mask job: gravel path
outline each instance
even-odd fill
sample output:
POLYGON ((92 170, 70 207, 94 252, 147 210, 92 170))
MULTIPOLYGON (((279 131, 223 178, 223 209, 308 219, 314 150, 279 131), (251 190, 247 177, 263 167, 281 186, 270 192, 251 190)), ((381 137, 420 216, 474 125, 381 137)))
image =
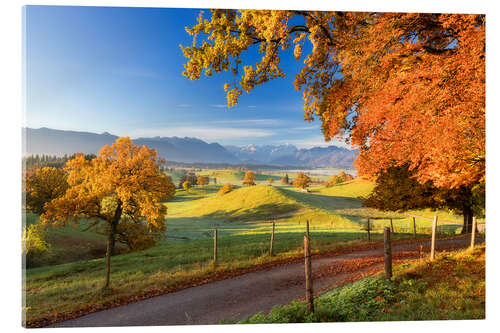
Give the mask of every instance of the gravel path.
MULTIPOLYGON (((274 305, 288 304, 295 299, 304 297, 304 264, 300 263, 281 266, 249 273, 236 277, 218 281, 151 298, 134 303, 86 315, 78 318, 55 324, 54 327, 93 327, 182 325, 215 324, 223 320, 238 320, 259 312, 269 312, 274 305)), ((383 269, 383 249, 377 249, 350 253, 324 258, 313 259, 312 266, 315 292, 336 286, 348 279, 356 279, 377 269, 383 269)), ((421 243, 427 250, 431 241, 424 240, 419 243, 392 246, 394 259, 414 259, 419 257, 418 252, 421 243)), ((470 239, 461 238, 438 240, 437 251, 444 250, 459 246, 464 247, 469 245, 470 239)))

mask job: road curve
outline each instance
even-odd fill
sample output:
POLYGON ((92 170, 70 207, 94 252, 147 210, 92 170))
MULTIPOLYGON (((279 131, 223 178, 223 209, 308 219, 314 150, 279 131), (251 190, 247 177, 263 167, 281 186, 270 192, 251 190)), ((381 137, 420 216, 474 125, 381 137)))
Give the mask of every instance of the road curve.
MULTIPOLYGON (((90 314, 77 318, 55 324, 51 327, 98 327, 131 326, 192 325, 215 324, 221 321, 239 320, 259 312, 269 312, 274 305, 289 304, 292 300, 304 297, 304 263, 297 263, 257 271, 159 296, 90 314)), ((383 267, 382 249, 355 252, 324 258, 313 259, 312 267, 315 292, 337 286, 348 279, 357 278, 361 275, 383 267), (356 266, 348 265, 357 262, 356 266)), ((401 259, 415 259, 419 256, 417 251, 421 244, 427 249, 430 245, 429 239, 418 243, 393 246, 393 257, 401 259)), ((469 237, 439 240, 437 246, 438 251, 454 248, 469 246, 469 237)))

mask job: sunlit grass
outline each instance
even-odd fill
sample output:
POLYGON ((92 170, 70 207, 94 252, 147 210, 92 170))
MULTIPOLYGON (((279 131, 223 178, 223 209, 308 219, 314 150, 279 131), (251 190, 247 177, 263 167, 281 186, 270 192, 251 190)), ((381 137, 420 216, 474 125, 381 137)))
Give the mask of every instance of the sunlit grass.
POLYGON ((315 299, 315 311, 312 315, 308 313, 304 302, 295 301, 288 305, 275 307, 268 315, 260 313, 245 319, 240 323, 292 323, 315 322, 382 321, 448 320, 477 319, 485 319, 485 246, 479 246, 473 251, 469 250, 440 254, 435 261, 421 261, 414 264, 404 264, 396 268, 393 280, 387 280, 382 276, 370 277, 325 293, 315 299))
MULTIPOLYGON (((395 239, 414 237, 411 230, 404 229, 412 226, 412 219, 406 215, 395 213, 386 213, 363 207, 359 196, 365 196, 371 185, 362 178, 332 187, 313 186, 310 193, 304 193, 291 186, 262 185, 247 187, 239 186, 229 194, 219 195, 218 190, 222 185, 197 186, 187 191, 177 189, 175 197, 165 203, 168 209, 166 238, 153 248, 133 253, 113 256, 111 278, 113 290, 111 294, 102 295, 99 290, 104 283, 105 264, 102 258, 36 268, 26 270, 27 319, 29 320, 97 305, 124 297, 129 297, 151 290, 160 290, 188 280, 215 274, 212 264, 213 248, 213 229, 217 227, 219 240, 217 272, 223 272, 302 255, 302 244, 306 226, 306 221, 310 221, 311 245, 315 253, 366 242, 367 234, 365 230, 367 218, 371 219, 372 241, 381 241, 383 226, 387 226, 391 217, 396 230, 395 239), (268 255, 272 221, 276 221, 276 229, 273 258, 268 255)), ((104 241, 101 236, 79 230, 62 228, 52 231, 66 236, 73 235, 100 240, 104 250, 104 241)), ((428 234, 431 220, 417 218, 417 232, 428 234)), ((60 248, 66 252, 76 251, 70 244, 60 243, 60 248)), ((30 222, 36 222, 36 216, 28 215, 30 222)))

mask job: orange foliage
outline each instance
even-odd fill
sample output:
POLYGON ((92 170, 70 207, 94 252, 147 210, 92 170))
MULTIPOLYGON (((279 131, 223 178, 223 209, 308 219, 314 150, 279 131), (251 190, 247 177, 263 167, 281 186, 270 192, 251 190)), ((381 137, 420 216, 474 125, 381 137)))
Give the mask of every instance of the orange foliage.
POLYGON ((155 150, 151 150, 144 146, 140 147, 133 144, 129 137, 120 138, 111 146, 106 145, 100 151, 98 157, 87 161, 82 154, 77 154, 75 158, 67 162, 65 169, 68 175, 67 180, 70 187, 63 196, 55 199, 46 205, 46 211, 41 217, 42 223, 51 223, 55 225, 63 225, 72 220, 77 222, 83 217, 90 219, 97 225, 104 222, 105 233, 114 235, 124 229, 135 227, 150 232, 161 232, 166 230, 164 221, 166 213, 166 207, 161 202, 173 196, 175 189, 173 185, 165 174, 161 172, 158 165, 159 161, 155 150), (125 223, 121 229, 120 222, 125 223))
POLYGON ((431 180, 435 186, 452 188, 469 187, 484 183, 485 167, 485 15, 448 14, 382 13, 259 10, 213 10, 211 19, 205 19, 200 15, 197 24, 187 30, 193 37, 193 46, 181 47, 188 60, 183 74, 190 79, 198 79, 202 73, 210 77, 215 72, 231 70, 236 75, 243 68, 240 82, 224 84, 229 106, 235 105, 243 91, 249 92, 258 85, 286 75, 280 66, 280 52, 292 49, 297 60, 303 61, 304 65, 294 82, 296 89, 303 89, 305 120, 320 118, 325 140, 344 136, 361 151, 356 165, 361 175, 372 176, 392 166, 409 165, 420 182, 431 180), (254 65, 243 65, 241 55, 257 44, 263 57, 254 65), (302 46, 308 40, 312 45, 312 51, 306 55, 302 46))
POLYGON ((42 214, 44 211, 44 205, 54 199, 63 195, 68 188, 67 177, 64 171, 53 167, 44 167, 42 168, 37 168, 25 173, 26 177, 25 183, 26 195, 26 208, 38 214, 42 214))
POLYGON ((255 185, 255 181, 256 177, 254 172, 252 171, 247 171, 245 174, 243 182, 244 185, 255 185))

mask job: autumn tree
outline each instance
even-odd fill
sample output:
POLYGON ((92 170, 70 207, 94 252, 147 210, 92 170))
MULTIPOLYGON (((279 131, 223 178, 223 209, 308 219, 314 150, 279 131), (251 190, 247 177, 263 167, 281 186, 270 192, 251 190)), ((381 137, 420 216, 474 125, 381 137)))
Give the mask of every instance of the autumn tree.
POLYGON ((180 179, 179 184, 179 188, 183 188, 183 185, 186 181, 190 183, 190 185, 194 185, 197 184, 197 178, 195 174, 191 172, 184 174, 180 179))
POLYGON ((68 188, 67 175, 63 170, 52 167, 43 167, 41 168, 37 168, 30 174, 26 175, 25 186, 25 192, 26 208, 34 213, 41 214, 44 212, 44 205, 54 199, 64 195, 68 188))
POLYGON ((311 180, 309 176, 302 172, 299 172, 297 175, 296 179, 294 179, 292 183, 295 187, 303 189, 305 189, 311 184, 311 180))
POLYGON ((209 177, 207 176, 197 176, 197 184, 200 185, 208 185, 209 183, 209 177))
POLYGON ((243 182, 244 185, 255 185, 255 181, 256 177, 253 171, 247 171, 245 174, 243 182))
POLYGON ((281 183, 282 185, 286 185, 289 184, 289 178, 287 173, 285 176, 281 178, 281 183))
POLYGON ((218 192, 219 195, 223 195, 232 191, 233 189, 234 191, 235 186, 229 183, 226 183, 218 192))
POLYGON ((408 166, 402 166, 400 167, 392 167, 378 174, 376 178, 376 184, 373 191, 364 201, 364 205, 386 211, 397 211, 402 212, 414 209, 428 208, 435 209, 449 209, 459 214, 463 215, 463 224, 462 233, 469 233, 472 229, 472 219, 473 215, 484 215, 484 191, 477 191, 474 196, 465 185, 456 189, 436 188, 430 180, 422 184, 415 177, 415 171, 409 170, 408 166))
POLYGON ((224 85, 229 107, 235 105, 243 91, 248 93, 256 87, 274 79, 286 77, 280 62, 282 53, 292 50, 296 59, 304 64, 294 81, 295 89, 303 89, 305 119, 310 121, 316 118, 320 120, 325 140, 346 136, 348 141, 360 150, 356 163, 358 174, 372 176, 392 167, 407 165, 419 183, 433 181, 433 186, 448 189, 466 188, 472 193, 476 187, 484 187, 485 179, 485 16, 472 14, 392 13, 276 10, 229 10, 217 9, 207 13, 201 13, 195 25, 186 29, 193 38, 192 46, 180 46, 187 60, 183 75, 190 79, 199 79, 202 74, 208 76, 227 70, 236 76, 224 85), (245 53, 256 51, 261 54, 256 63, 244 63, 250 59, 245 53))
POLYGON ((185 180, 182 184, 183 189, 187 191, 192 187, 192 186, 191 182, 190 182, 186 180, 186 182, 185 180))
POLYGON ((274 179, 272 178, 268 178, 268 181, 269 185, 272 185, 274 181, 274 179))
POLYGON ((107 145, 100 150, 98 157, 87 161, 80 153, 73 159, 67 162, 65 167, 69 187, 64 195, 51 201, 45 206, 46 211, 41 217, 43 224, 64 225, 70 222, 79 223, 82 218, 87 218, 96 229, 101 229, 107 235, 106 272, 105 288, 109 288, 110 274, 110 263, 117 235, 126 232, 129 227, 136 231, 143 231, 153 233, 163 233, 166 229, 164 221, 167 209, 165 205, 160 202, 174 196, 175 188, 168 178, 159 168, 157 152, 144 146, 136 146, 128 137, 118 138, 111 146, 107 145))
POLYGON ((344 172, 345 171, 340 171, 338 175, 337 175, 334 174, 330 176, 326 184, 326 187, 331 187, 338 184, 348 181, 353 179, 353 176, 349 174, 344 172))
POLYGON ((331 187, 343 182, 344 181, 341 177, 334 174, 330 176, 326 184, 326 187, 331 187))

